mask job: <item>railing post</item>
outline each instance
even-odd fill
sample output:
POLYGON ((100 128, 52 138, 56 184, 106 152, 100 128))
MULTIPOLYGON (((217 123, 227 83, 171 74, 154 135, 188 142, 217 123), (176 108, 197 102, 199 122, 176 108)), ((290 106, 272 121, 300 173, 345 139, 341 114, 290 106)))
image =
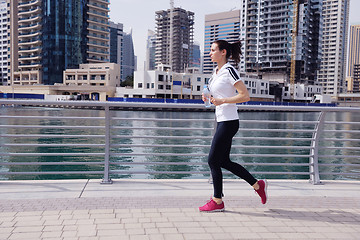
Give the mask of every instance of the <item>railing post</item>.
POLYGON ((325 119, 326 112, 321 111, 318 120, 318 122, 315 127, 315 132, 313 135, 313 139, 311 143, 311 156, 309 160, 311 165, 310 166, 310 182, 315 185, 321 184, 319 171, 319 167, 318 163, 319 163, 318 159, 319 149, 319 142, 321 135, 321 131, 323 130, 325 119))
POLYGON ((112 184, 112 181, 109 176, 109 172, 110 150, 110 112, 109 105, 107 104, 105 104, 105 147, 104 167, 104 175, 103 179, 101 183, 104 184, 112 184))

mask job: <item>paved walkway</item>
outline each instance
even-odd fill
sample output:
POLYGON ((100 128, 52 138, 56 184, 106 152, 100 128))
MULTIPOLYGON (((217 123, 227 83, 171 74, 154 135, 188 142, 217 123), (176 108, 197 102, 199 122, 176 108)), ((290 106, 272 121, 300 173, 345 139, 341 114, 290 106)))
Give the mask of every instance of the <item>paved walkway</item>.
POLYGON ((169 240, 186 239, 354 239, 360 239, 360 181, 323 181, 323 185, 312 185, 305 181, 269 180, 269 203, 262 205, 259 198, 246 183, 240 180, 225 180, 224 185, 226 211, 222 213, 201 213, 196 208, 205 203, 212 193, 212 186, 205 180, 116 180, 110 185, 99 184, 99 180, 64 180, 60 181, 0 181, 0 239, 58 239, 67 240, 118 239, 122 240, 163 239, 169 240))

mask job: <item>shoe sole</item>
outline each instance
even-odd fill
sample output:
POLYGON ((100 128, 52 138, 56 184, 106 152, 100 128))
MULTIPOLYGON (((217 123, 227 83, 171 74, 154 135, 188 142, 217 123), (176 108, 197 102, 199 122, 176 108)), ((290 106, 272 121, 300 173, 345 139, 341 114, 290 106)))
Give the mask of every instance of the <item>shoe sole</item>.
POLYGON ((266 199, 265 203, 262 204, 266 204, 268 201, 268 197, 267 190, 268 184, 266 179, 263 180, 265 184, 265 188, 264 192, 265 192, 266 199))
POLYGON ((205 212, 209 213, 214 212, 224 212, 225 210, 225 208, 221 209, 218 209, 210 211, 206 211, 198 210, 201 212, 205 212))

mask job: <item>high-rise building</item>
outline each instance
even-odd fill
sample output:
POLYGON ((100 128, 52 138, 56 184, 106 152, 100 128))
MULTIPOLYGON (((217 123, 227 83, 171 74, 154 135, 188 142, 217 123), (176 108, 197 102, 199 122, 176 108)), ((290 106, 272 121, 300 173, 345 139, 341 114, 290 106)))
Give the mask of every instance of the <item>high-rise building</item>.
POLYGON ((359 85, 360 78, 355 78, 355 71, 356 66, 360 65, 360 25, 353 25, 351 26, 350 26, 349 47, 348 61, 347 72, 348 79, 349 79, 354 82, 349 84, 353 87, 349 89, 352 92, 360 92, 359 85))
POLYGON ((321 48, 320 43, 322 38, 321 31, 321 18, 322 0, 300 0, 296 2, 291 0, 260 0, 256 1, 248 0, 242 0, 241 11, 241 39, 243 43, 243 54, 245 59, 244 68, 247 73, 257 73, 265 79, 273 80, 284 83, 290 83, 291 67, 294 69, 294 83, 301 82, 312 84, 315 82, 317 69, 319 68, 319 59, 321 55, 321 48))
POLYGON ((322 85, 324 94, 335 96, 340 93, 346 93, 345 75, 347 46, 348 30, 349 6, 349 0, 323 0, 323 11, 322 9, 323 25, 322 54, 320 69, 318 76, 318 82, 322 85))
POLYGON ((193 46, 193 50, 192 57, 190 61, 189 66, 191 68, 198 68, 200 71, 201 63, 201 55, 200 44, 198 43, 194 43, 193 46))
MULTIPOLYGON (((231 43, 233 43, 240 40, 240 10, 231 11, 211 14, 205 16, 205 34, 204 53, 203 72, 207 74, 212 72, 216 65, 215 63, 211 62, 211 59, 209 55, 211 47, 212 42, 216 40, 225 40, 231 43)), ((242 59, 240 70, 244 70, 244 62, 242 59)))
POLYGON ((146 59, 146 63, 145 70, 149 71, 150 70, 154 70, 156 69, 155 58, 156 40, 156 35, 154 31, 150 30, 148 30, 147 40, 146 59))
POLYGON ((134 48, 132 34, 132 30, 130 30, 130 33, 124 33, 123 40, 123 60, 121 66, 122 64, 122 77, 121 75, 122 80, 126 80, 126 78, 131 77, 133 76, 134 72, 136 69, 136 58, 134 54, 134 48))
POLYGON ((180 8, 175 8, 156 12, 156 35, 157 39, 156 44, 155 60, 157 66, 162 64, 171 66, 174 72, 183 72, 189 65, 190 59, 192 58, 194 23, 194 13, 180 8))
POLYGON ((5 0, 0 0, 0 85, 7 85, 8 73, 8 66, 7 68, 8 62, 8 53, 7 48, 8 50, 8 44, 7 40, 8 36, 8 23, 7 25, 8 19, 7 8, 7 4, 5 0))
POLYGON ((353 70, 354 72, 353 81, 354 79, 353 84, 353 90, 351 91, 358 93, 360 93, 360 64, 355 64, 353 70))
POLYGON ((55 0, 51 1, 35 0, 31 1, 25 0, 8 0, 10 15, 10 60, 11 84, 18 84, 22 85, 33 84, 41 84, 50 85, 63 82, 63 71, 67 68, 73 68, 82 63, 94 63, 109 62, 109 0, 55 0))
MULTIPOLYGON (((110 61, 111 63, 115 63, 121 65, 123 58, 123 33, 124 35, 123 28, 123 24, 119 23, 115 23, 110 21, 110 61)), ((122 72, 121 67, 120 65, 120 71, 119 76, 121 76, 122 72)))

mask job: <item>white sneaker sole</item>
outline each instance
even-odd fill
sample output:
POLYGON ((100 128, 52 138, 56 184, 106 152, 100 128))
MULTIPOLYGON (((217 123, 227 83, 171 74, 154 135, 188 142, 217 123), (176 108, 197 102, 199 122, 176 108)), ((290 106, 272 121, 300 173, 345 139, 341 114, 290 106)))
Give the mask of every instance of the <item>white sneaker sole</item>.
POLYGON ((211 213, 212 212, 224 212, 225 210, 225 208, 221 208, 223 209, 218 209, 210 211, 206 211, 198 210, 201 212, 211 213))

